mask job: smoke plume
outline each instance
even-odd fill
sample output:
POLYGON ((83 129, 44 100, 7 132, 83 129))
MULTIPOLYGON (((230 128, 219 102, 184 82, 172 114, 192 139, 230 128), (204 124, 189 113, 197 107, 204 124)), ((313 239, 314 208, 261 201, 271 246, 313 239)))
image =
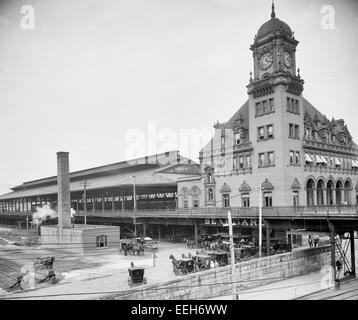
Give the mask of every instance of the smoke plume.
POLYGON ((47 203, 41 207, 37 207, 35 212, 34 213, 32 218, 34 223, 38 225, 39 225, 45 220, 48 218, 53 218, 57 217, 57 213, 56 211, 52 209, 49 203, 47 203))

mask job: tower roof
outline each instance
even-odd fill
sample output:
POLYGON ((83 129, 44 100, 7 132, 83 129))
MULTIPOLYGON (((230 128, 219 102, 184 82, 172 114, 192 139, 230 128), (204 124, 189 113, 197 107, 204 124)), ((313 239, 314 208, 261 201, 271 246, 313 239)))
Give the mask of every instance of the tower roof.
POLYGON ((274 4, 272 4, 272 6, 271 19, 264 23, 259 29, 256 37, 256 41, 265 37, 271 34, 278 33, 280 33, 289 37, 292 37, 292 31, 289 25, 277 18, 276 17, 274 4))

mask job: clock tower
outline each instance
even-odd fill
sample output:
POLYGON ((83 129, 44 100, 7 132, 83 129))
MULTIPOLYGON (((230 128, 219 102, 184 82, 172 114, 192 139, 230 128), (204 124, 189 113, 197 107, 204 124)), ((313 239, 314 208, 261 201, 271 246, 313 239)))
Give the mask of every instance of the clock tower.
POLYGON ((281 73, 286 73, 293 76, 296 76, 296 61, 295 54, 298 41, 295 39, 294 34, 286 23, 276 18, 274 3, 272 5, 271 19, 261 26, 250 48, 253 52, 254 64, 254 79, 255 81, 264 79, 274 74, 281 73))
POLYGON ((253 174, 261 181, 268 180, 281 189, 271 191, 274 195, 275 203, 272 205, 287 205, 287 199, 291 199, 291 185, 295 178, 303 179, 303 166, 304 162, 302 146, 303 128, 303 101, 302 94, 304 81, 300 78, 299 70, 296 74, 296 49, 298 42, 295 38, 290 26, 276 17, 274 4, 272 4, 271 19, 264 23, 259 29, 250 48, 253 53, 254 72, 250 76, 250 81, 247 87, 249 98, 249 134, 253 149, 253 174))

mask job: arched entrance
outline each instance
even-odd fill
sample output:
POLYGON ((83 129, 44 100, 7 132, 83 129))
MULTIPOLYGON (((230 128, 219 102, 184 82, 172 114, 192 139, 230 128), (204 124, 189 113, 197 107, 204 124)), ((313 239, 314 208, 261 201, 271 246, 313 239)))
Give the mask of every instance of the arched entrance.
POLYGON ((313 179, 311 177, 307 182, 306 186, 307 192, 307 205, 309 206, 313 206, 315 205, 314 200, 314 193, 315 183, 313 179))
POLYGON ((338 180, 336 184, 336 204, 339 205, 343 204, 343 184, 341 180, 338 180))
POLYGON ((333 194, 334 190, 334 182, 331 180, 330 179, 327 183, 327 205, 333 205, 334 203, 334 198, 333 200, 334 196, 333 194))
POLYGON ((324 179, 319 179, 317 183, 317 204, 318 206, 322 206, 325 205, 324 196, 324 192, 325 184, 323 180, 324 179))

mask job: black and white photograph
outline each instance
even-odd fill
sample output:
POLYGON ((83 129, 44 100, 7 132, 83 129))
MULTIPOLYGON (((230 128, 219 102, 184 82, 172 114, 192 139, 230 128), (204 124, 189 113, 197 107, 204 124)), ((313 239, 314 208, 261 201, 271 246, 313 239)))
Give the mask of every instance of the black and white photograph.
POLYGON ((286 300, 358 300, 357 264, 358 260, 358 0, 0 0, 0 302, 38 300, 97 300, 128 304, 121 314, 144 319, 148 317, 225 316, 233 314, 243 301, 286 300))

